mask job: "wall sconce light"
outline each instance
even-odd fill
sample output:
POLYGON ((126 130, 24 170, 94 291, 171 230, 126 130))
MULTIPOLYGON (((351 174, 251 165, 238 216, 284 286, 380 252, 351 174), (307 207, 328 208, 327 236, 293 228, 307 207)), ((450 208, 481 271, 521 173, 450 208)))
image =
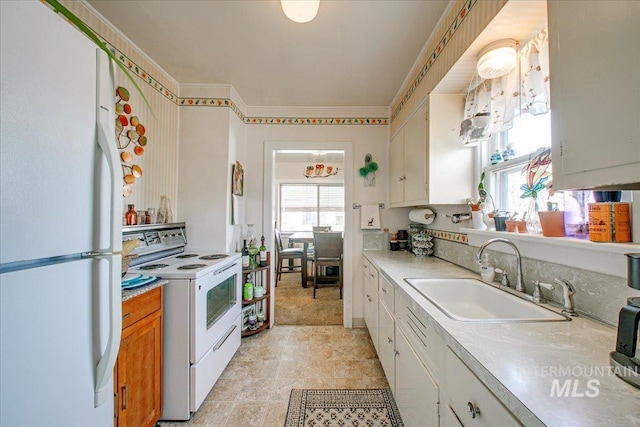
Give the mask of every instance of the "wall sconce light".
POLYGON ((516 48, 518 41, 511 39, 502 39, 489 44, 482 49, 479 54, 479 58, 477 66, 477 71, 480 77, 484 79, 491 79, 503 76, 511 71, 517 65, 517 55, 516 48))
POLYGON ((281 0, 281 7, 286 16, 291 20, 298 23, 305 23, 314 19, 318 12, 320 0, 281 0))

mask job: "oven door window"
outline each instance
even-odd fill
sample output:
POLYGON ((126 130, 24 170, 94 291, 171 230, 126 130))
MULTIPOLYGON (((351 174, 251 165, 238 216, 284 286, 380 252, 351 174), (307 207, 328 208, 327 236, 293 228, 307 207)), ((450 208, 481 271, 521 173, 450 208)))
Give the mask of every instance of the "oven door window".
POLYGON ((236 286, 236 276, 234 275, 228 278, 208 291, 206 296, 207 312, 207 330, 211 328, 217 320, 236 304, 236 294, 235 290, 236 286))

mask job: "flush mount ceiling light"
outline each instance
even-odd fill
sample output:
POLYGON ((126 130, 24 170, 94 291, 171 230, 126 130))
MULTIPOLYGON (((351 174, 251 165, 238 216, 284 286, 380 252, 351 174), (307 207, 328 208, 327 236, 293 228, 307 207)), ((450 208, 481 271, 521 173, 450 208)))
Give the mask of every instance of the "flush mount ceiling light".
POLYGON ((512 39, 502 39, 489 44, 482 49, 479 54, 479 58, 477 66, 477 71, 480 77, 484 79, 491 79, 503 76, 511 71, 517 65, 517 53, 516 51, 517 41, 512 39))
POLYGON ((286 16, 293 21, 299 23, 305 23, 314 19, 318 12, 320 0, 281 0, 281 6, 286 16))

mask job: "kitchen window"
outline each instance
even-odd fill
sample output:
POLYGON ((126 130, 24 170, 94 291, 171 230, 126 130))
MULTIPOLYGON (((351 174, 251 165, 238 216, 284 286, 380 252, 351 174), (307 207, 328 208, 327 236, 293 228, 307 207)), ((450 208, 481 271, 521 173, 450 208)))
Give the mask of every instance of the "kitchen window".
POLYGON ((281 232, 312 231, 312 226, 329 225, 335 231, 344 231, 344 186, 340 184, 308 184, 280 184, 280 198, 279 221, 281 232))

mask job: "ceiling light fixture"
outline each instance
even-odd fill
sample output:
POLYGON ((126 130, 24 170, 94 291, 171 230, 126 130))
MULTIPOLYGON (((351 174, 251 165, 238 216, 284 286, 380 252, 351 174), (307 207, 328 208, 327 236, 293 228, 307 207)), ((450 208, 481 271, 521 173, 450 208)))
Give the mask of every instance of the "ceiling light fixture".
POLYGON ((477 71, 480 77, 484 79, 491 79, 500 77, 510 72, 517 65, 517 53, 516 51, 517 41, 512 39, 502 39, 489 44, 482 49, 479 54, 479 58, 477 66, 477 71))
POLYGON ((298 23, 305 23, 314 19, 318 12, 320 0, 281 0, 281 6, 286 16, 291 20, 298 23))

